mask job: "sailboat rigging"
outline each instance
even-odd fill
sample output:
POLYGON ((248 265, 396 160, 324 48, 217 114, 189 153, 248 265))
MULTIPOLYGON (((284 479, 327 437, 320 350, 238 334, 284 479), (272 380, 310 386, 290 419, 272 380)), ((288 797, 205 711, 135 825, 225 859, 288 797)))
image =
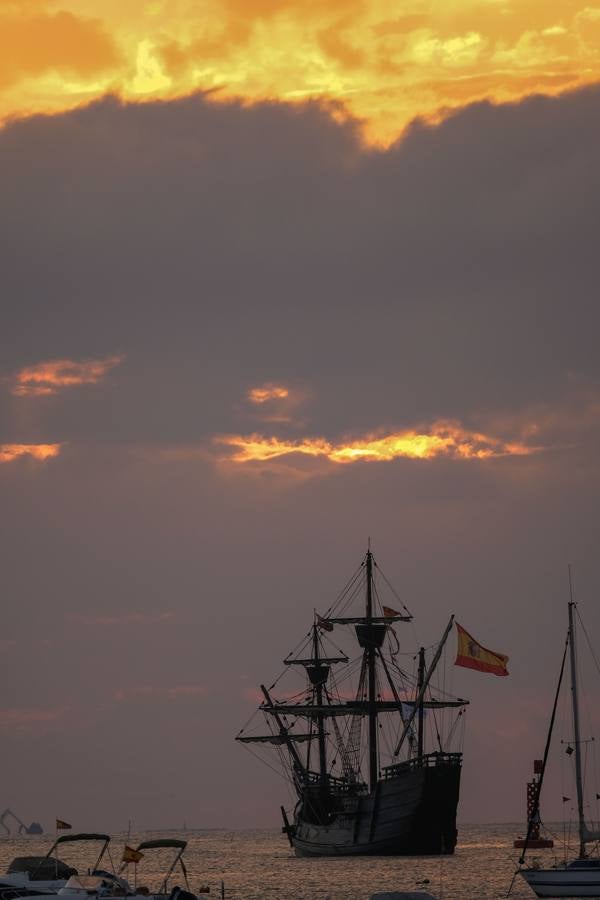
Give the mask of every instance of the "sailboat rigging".
POLYGON ((250 734, 245 727, 236 737, 243 745, 274 745, 297 800, 290 820, 283 806, 284 830, 297 856, 382 854, 446 854, 454 852, 462 752, 449 749, 452 738, 461 737, 455 721, 444 742, 437 714, 448 708, 461 719, 468 701, 451 696, 432 684, 453 622, 452 616, 429 665, 424 647, 417 652, 417 678, 412 678, 398 664, 399 641, 393 626, 413 621, 404 604, 402 613, 381 603, 378 586, 380 570, 369 547, 355 575, 324 617, 315 612, 312 628, 298 649, 284 660, 284 672, 304 671, 304 689, 276 698, 272 693, 279 679, 269 688, 261 684, 263 701, 258 709, 267 721, 268 733, 250 734), (431 716, 437 749, 426 750, 426 716, 431 716), (354 658, 336 646, 337 642, 350 638, 360 654, 354 658), (362 612, 351 608, 362 594, 364 605, 362 612))
POLYGON ((527 837, 519 862, 523 866, 528 841, 534 820, 539 814, 539 802, 554 724, 559 693, 568 649, 571 681, 571 696, 573 731, 573 754, 575 758, 575 779, 577 795, 579 852, 576 858, 562 862, 551 868, 542 868, 535 864, 518 871, 538 897, 600 897, 600 858, 587 855, 587 845, 600 841, 600 829, 589 827, 585 815, 583 773, 581 753, 580 718, 578 686, 578 664, 575 620, 576 604, 573 599, 571 572, 569 567, 570 600, 568 604, 568 628, 561 668, 546 744, 541 776, 532 815, 529 822, 527 837))

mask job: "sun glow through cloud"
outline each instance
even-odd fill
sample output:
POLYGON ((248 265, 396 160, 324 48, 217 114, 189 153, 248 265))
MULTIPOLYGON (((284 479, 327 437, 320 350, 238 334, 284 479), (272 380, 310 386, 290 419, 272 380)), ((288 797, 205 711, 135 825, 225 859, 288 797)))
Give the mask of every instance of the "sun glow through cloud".
POLYGON ((54 395, 61 389, 83 385, 96 384, 103 380, 109 371, 122 362, 123 356, 111 356, 102 359, 77 361, 66 359, 56 359, 38 363, 22 369, 15 374, 13 380, 12 393, 16 396, 43 396, 54 395))
POLYGON ((0 444, 0 464, 13 462, 24 457, 28 457, 37 461, 45 461, 58 456, 61 450, 61 443, 49 444, 12 444, 0 444))
POLYGON ((580 0, 518 0, 424 0, 418 4, 385 0, 332 0, 327 4, 309 0, 204 0, 200 8, 174 0, 133 0, 125 5, 115 0, 38 0, 0 3, 0 117, 66 110, 111 91, 128 100, 179 97, 197 90, 218 90, 218 97, 299 102, 312 98, 336 102, 364 122, 368 138, 389 143, 414 117, 436 118, 442 112, 485 97, 500 102, 516 100, 535 92, 555 93, 600 79, 600 8, 580 0))
POLYGON ((248 398, 251 403, 256 404, 263 404, 269 401, 280 399, 286 399, 289 395, 289 391, 286 387, 269 383, 258 387, 251 388, 248 392, 248 398))
POLYGON ((519 442, 507 442, 483 433, 468 431, 455 422, 437 422, 427 431, 408 430, 381 435, 370 435, 346 442, 334 443, 322 438, 313 438, 291 441, 257 434, 247 435, 222 435, 216 441, 231 448, 231 453, 224 457, 224 461, 239 464, 270 461, 295 454, 316 458, 323 458, 333 463, 347 464, 359 461, 374 462, 385 462, 400 458, 416 459, 420 460, 444 457, 467 460, 480 460, 510 456, 523 456, 538 452, 540 448, 532 447, 519 442))

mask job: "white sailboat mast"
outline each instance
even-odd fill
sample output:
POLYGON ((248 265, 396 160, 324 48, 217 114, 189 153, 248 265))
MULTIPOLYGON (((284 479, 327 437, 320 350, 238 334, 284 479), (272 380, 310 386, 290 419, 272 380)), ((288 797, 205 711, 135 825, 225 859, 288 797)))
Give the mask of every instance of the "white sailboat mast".
POLYGON ((573 599, 571 567, 569 565, 569 577, 570 599, 568 606, 571 683, 575 753, 575 770, 578 810, 580 843, 579 858, 585 858, 585 844, 600 839, 600 832, 590 830, 586 824, 584 810, 583 784, 579 711, 577 667, 577 656, 574 614, 576 604, 573 599))
POLYGON ((586 826, 584 816, 580 734, 579 721, 579 710, 577 684, 576 643, 573 611, 575 604, 572 598, 571 570, 569 566, 570 600, 568 606, 571 681, 572 703, 575 750, 575 769, 579 824, 580 848, 579 855, 582 859, 585 855, 585 838, 586 826))

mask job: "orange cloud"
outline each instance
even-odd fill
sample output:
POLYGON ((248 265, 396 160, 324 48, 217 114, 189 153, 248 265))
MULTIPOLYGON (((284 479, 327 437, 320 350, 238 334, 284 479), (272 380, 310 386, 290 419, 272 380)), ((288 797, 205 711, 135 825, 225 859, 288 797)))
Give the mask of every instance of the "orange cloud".
POLYGON ((232 451, 224 460, 236 464, 270 461, 295 454, 324 459, 337 464, 347 464, 359 461, 373 462, 389 461, 400 458, 419 459, 431 459, 437 457, 480 460, 510 456, 522 456, 538 452, 538 448, 515 442, 507 442, 492 436, 467 430, 454 422, 437 422, 426 431, 409 430, 381 435, 369 435, 359 439, 336 443, 330 442, 323 438, 316 438, 293 441, 259 435, 225 435, 215 438, 217 442, 231 447, 232 451))
POLYGON ((304 423, 295 419, 296 414, 307 398, 306 391, 273 382, 266 382, 261 385, 250 388, 247 393, 246 398, 253 408, 253 416, 267 422, 294 423, 297 427, 304 423))
POLYGON ((111 356, 103 359, 78 361, 66 359, 51 360, 39 363, 21 370, 14 375, 12 393, 17 396, 44 396, 53 395, 63 388, 89 384, 95 384, 101 381, 110 370, 122 362, 123 356, 111 356))
POLYGON ((517 100, 533 92, 558 93, 561 89, 589 84, 600 79, 600 18, 597 7, 584 0, 520 0, 516 3, 481 0, 419 0, 419 4, 396 4, 384 0, 204 0, 200 17, 194 4, 170 0, 85 0, 86 18, 81 15, 81 0, 57 0, 58 9, 48 9, 51 0, 13 0, 0 6, 0 117, 69 109, 110 90, 129 100, 183 96, 197 90, 219 90, 220 96, 251 101, 276 99, 293 102, 316 98, 343 103, 348 112, 363 121, 368 139, 389 144, 415 116, 434 120, 442 111, 485 98, 500 102, 517 100))
POLYGON ((26 7, 24 11, 10 4, 0 14, 0 88, 5 89, 22 80, 42 77, 52 73, 65 83, 74 77, 87 80, 117 68, 120 58, 115 42, 97 19, 84 18, 71 11, 62 10, 50 13, 26 7))
POLYGON ((277 385, 272 383, 267 383, 259 387, 254 387, 249 390, 247 395, 250 402, 254 404, 263 404, 269 401, 277 399, 286 399, 289 395, 289 390, 284 386, 277 385))
POLYGON ((59 442, 54 444, 0 444, 0 464, 13 462, 24 457, 29 457, 38 461, 44 461, 58 456, 62 446, 59 442))

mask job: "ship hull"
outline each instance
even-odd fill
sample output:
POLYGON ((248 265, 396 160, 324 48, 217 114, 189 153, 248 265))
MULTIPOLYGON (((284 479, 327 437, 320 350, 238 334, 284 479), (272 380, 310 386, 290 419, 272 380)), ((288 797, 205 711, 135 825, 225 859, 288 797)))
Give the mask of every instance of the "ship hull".
POLYGON ((435 765, 407 767, 378 782, 372 793, 358 797, 345 796, 336 798, 326 824, 311 819, 305 813, 306 804, 301 804, 290 835, 296 856, 380 855, 432 855, 453 854, 456 843, 456 811, 459 797, 460 777, 460 754, 443 755, 435 765))

